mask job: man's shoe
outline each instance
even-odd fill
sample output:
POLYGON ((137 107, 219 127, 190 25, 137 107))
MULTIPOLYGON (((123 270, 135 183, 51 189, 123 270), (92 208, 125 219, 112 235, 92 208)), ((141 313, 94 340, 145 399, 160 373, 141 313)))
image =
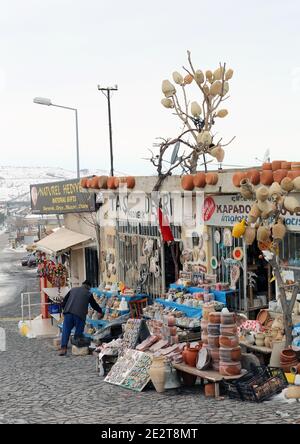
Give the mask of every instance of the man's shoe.
POLYGON ((65 356, 67 353, 67 349, 68 348, 65 347, 61 348, 59 352, 59 356, 65 356))

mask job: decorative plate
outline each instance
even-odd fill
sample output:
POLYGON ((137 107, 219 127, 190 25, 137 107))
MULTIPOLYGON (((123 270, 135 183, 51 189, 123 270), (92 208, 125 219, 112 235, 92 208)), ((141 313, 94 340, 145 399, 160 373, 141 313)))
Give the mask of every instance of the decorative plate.
POLYGON ((219 231, 217 229, 214 234, 214 239, 216 244, 219 244, 221 240, 221 236, 219 231))
POLYGON ((210 264, 212 269, 214 270, 218 268, 218 261, 216 257, 214 256, 212 256, 210 260, 210 264))
POLYGON ((232 253, 233 258, 236 260, 240 261, 242 260, 244 255, 243 250, 241 247, 235 247, 232 253))
POLYGON ((223 234, 223 240, 224 246, 229 247, 233 246, 232 245, 232 234, 230 229, 229 228, 225 228, 223 234))

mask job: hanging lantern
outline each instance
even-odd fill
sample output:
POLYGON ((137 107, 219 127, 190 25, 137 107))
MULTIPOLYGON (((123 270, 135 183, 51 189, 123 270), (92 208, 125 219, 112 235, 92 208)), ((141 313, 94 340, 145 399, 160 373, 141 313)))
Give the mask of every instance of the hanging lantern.
POLYGON ((162 85, 162 91, 163 93, 167 98, 173 96, 176 92, 176 90, 173 84, 168 80, 163 80, 162 85))
POLYGON ((175 71, 172 75, 173 79, 176 84, 182 85, 184 81, 183 77, 179 72, 175 71))
POLYGON ((194 117, 199 117, 202 111, 202 110, 199 104, 197 104, 199 103, 195 101, 191 103, 191 112, 194 117))
POLYGON ((161 104, 166 108, 174 108, 174 105, 171 99, 167 98, 163 98, 161 101, 161 104))

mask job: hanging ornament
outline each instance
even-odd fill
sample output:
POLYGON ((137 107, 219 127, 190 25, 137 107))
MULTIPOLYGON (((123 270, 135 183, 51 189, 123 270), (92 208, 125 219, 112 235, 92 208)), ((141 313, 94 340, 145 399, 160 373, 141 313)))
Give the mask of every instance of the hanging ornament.
POLYGON ((212 269, 214 270, 218 268, 218 261, 216 257, 214 256, 212 256, 210 260, 210 264, 212 269))
POLYGON ((241 247, 235 247, 233 251, 232 255, 234 259, 240 261, 242 260, 244 255, 243 251, 241 247))

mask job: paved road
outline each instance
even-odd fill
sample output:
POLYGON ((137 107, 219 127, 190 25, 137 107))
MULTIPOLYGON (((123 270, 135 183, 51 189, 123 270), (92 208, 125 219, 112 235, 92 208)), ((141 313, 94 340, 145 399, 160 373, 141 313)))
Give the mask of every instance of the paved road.
MULTIPOLYGON (((0 326, 5 329, 7 338, 7 350, 0 353, 0 423, 94 423, 103 424, 120 423, 167 424, 240 423, 300 423, 300 413, 299 404, 291 404, 271 403, 255 404, 230 400, 206 399, 199 387, 172 390, 159 394, 150 389, 138 393, 107 384, 95 373, 95 356, 79 357, 72 356, 58 357, 51 340, 22 338, 17 331, 17 321, 3 320, 3 312, 8 316, 14 316, 18 310, 18 294, 21 289, 28 288, 32 285, 32 275, 19 268, 15 256, 5 252, 0 258, 0 269, 5 273, 12 268, 14 275, 10 278, 6 278, 7 291, 4 285, 1 289, 2 304, 5 296, 9 304, 1 307, 0 326), (5 258, 11 258, 12 267, 6 268, 5 258), (289 415, 284 418, 282 414, 289 415)), ((2 246, 6 243, 2 240, 2 246)))

